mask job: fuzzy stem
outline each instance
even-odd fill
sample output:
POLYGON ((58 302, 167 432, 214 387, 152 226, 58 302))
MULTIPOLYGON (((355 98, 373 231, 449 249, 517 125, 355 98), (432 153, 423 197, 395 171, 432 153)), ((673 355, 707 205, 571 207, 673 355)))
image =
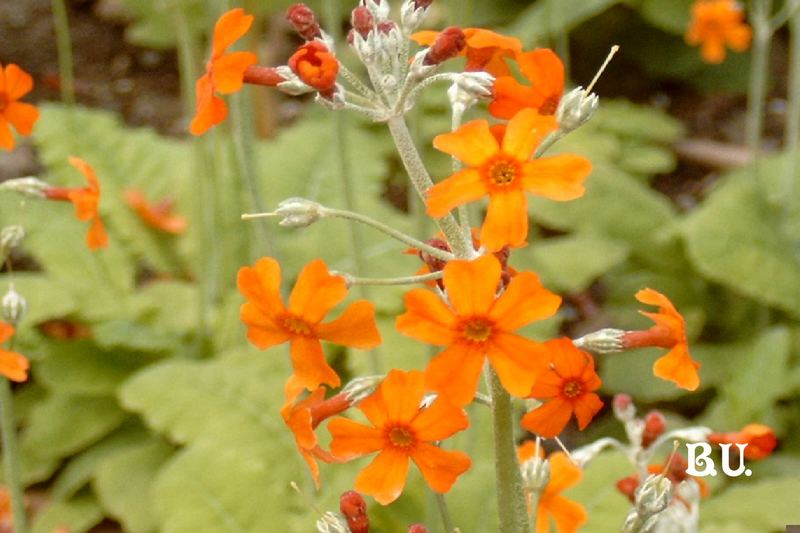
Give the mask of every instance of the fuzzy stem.
MULTIPOLYGON (((414 144, 404 119, 402 116, 393 116, 387 123, 409 177, 418 194, 424 201, 426 191, 433 186, 433 182, 414 144)), ((437 220, 437 224, 449 243, 455 255, 462 258, 472 258, 475 254, 474 250, 451 213, 444 217, 437 220)))
POLYGON ((451 533, 455 531, 455 527, 444 496, 443 494, 437 492, 434 493, 438 511, 442 520, 443 526, 446 532, 447 533, 451 533))
POLYGON ((347 274, 337 273, 344 276, 348 286, 360 286, 362 287, 371 285, 376 286, 406 285, 420 283, 424 283, 428 281, 434 281, 442 278, 444 272, 439 271, 423 275, 387 278, 360 278, 347 274))
POLYGON ((74 68, 69 23, 65 1, 63 0, 52 0, 51 5, 54 18, 54 22, 57 40, 57 50, 59 70, 59 80, 61 96, 64 103, 70 106, 75 105, 74 68))
POLYGON ((761 144, 764 118, 764 103, 768 78, 770 43, 772 35, 769 18, 773 0, 752 0, 752 17, 753 35, 752 60, 750 70, 746 124, 747 143, 751 157, 751 166, 755 179, 759 179, 760 148, 761 144))
POLYGON ((514 426, 511 398, 502 385, 492 367, 487 367, 488 378, 492 400, 493 428, 495 447, 495 461, 499 526, 499 531, 503 533, 529 533, 529 521, 525 496, 523 488, 520 469, 517 460, 513 430, 514 426))
MULTIPOLYGON (((788 216, 795 213, 797 206, 795 195, 798 168, 800 164, 800 12, 795 11, 789 21, 791 35, 789 68, 788 107, 784 143, 784 150, 786 154, 786 161, 784 169, 783 186, 783 204, 784 214, 788 216)), ((792 235, 792 237, 800 237, 800 235, 792 235)))
MULTIPOLYGON (((21 463, 17 443, 15 415, 13 409, 13 396, 10 381, 4 377, 0 377, 0 428, 2 435, 3 462, 5 477, 5 481, 10 493, 14 525, 14 531, 18 533, 27 533, 27 518, 24 501, 24 492, 21 477, 21 463)), ((13 351, 13 336, 9 344, 9 349, 13 351)))

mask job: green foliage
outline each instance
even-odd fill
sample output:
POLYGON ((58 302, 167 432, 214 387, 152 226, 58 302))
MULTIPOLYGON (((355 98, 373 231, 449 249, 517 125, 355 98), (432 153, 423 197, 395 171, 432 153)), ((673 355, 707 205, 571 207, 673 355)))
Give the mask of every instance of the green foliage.
POLYGON ((528 44, 536 43, 563 32, 567 32, 619 2, 621 0, 564 0, 557 2, 537 2, 518 15, 508 30, 511 34, 516 36, 528 44))
POLYGON ((56 527, 66 527, 71 531, 86 531, 101 522, 103 517, 103 510, 91 495, 81 495, 67 501, 53 503, 49 506, 38 516, 31 529, 32 533, 51 533, 56 527))
POLYGON ((737 484, 703 504, 701 515, 702 532, 731 531, 742 531, 766 533, 785 529, 786 524, 797 523, 797 489, 800 477, 796 476, 785 476, 749 484, 737 484), (722 529, 726 527, 739 529, 722 529))

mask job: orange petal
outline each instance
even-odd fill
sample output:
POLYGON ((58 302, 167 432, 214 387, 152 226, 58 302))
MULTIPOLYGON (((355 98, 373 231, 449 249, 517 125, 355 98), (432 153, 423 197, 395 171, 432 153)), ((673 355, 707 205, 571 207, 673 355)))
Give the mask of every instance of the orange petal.
POLYGON ((20 102, 11 102, 6 108, 4 113, 6 118, 15 128, 21 135, 31 135, 35 123, 39 117, 39 112, 37 108, 31 104, 20 102))
POLYGON ((472 168, 468 168, 457 172, 429 189, 426 193, 426 199, 427 213, 431 216, 439 218, 444 216, 456 207, 479 199, 488 194, 489 190, 480 172, 472 168))
POLYGON ((583 473, 581 469, 573 463, 565 453, 559 451, 551 454, 548 458, 551 474, 550 479, 546 488, 546 492, 550 494, 559 493, 569 488, 578 484, 582 478, 583 473))
POLYGON ((107 232, 106 232, 104 224, 98 215, 93 218, 93 219, 86 236, 86 243, 90 250, 95 250, 107 247, 109 241, 107 232))
POLYGON ((215 90, 221 94, 230 94, 241 90, 243 85, 244 73, 247 68, 257 63, 257 59, 256 55, 250 52, 237 52, 227 54, 218 59, 213 62, 212 73, 212 83, 215 90))
POLYGON ((237 287, 244 297, 265 314, 272 317, 282 314, 285 310, 282 303, 280 294, 281 272, 279 263, 271 257, 265 257, 258 260, 253 267, 241 267, 237 276, 237 287))
POLYGON ((489 252, 495 252, 506 246, 517 247, 524 245, 527 236, 528 226, 527 199, 523 191, 516 190, 493 193, 490 198, 487 214, 481 229, 480 242, 489 252))
POLYGON ((455 260, 448 262, 444 269, 443 281, 448 297, 453 308, 460 317, 467 317, 487 313, 493 305, 501 275, 501 267, 499 261, 492 255, 485 255, 471 261, 455 260))
POLYGON ((435 391, 446 398, 455 405, 462 406, 471 402, 477 389, 479 379, 485 358, 481 348, 457 344, 448 348, 436 356, 429 362, 425 372, 425 385, 427 389, 435 391))
POLYGON ((543 98, 560 97, 564 89, 565 73, 563 64, 556 54, 550 49, 543 48, 520 54, 517 58, 521 73, 531 82, 533 88, 539 91, 543 98))
POLYGON ((653 372, 655 376, 665 380, 672 381, 680 387, 691 391, 696 390, 700 382, 698 371, 700 364, 691 358, 687 346, 681 343, 677 345, 665 355, 656 361, 653 368, 653 372))
POLYGON ((334 276, 330 274, 326 265, 322 260, 317 259, 306 265, 300 273, 290 296, 288 304, 288 309, 291 313, 301 317, 310 324, 316 324, 321 321, 330 310, 346 298, 347 288, 344 278, 340 276, 334 276))
POLYGON ((27 372, 29 368, 29 361, 22 355, 18 353, 0 349, 0 373, 10 380, 17 382, 22 382, 26 381, 28 377, 27 372))
POLYGON ((541 158, 528 162, 523 168, 523 186, 525 190, 534 194, 557 201, 567 201, 581 197, 585 191, 583 183, 587 176, 591 173, 592 167, 588 160, 579 156, 567 154, 563 154, 555 156, 541 158))
POLYGON ((594 417, 603 407, 603 403, 597 394, 593 393, 589 393, 581 396, 578 400, 573 403, 573 409, 578 422, 579 428, 581 430, 585 429, 594 417))
POLYGON ((458 477, 471 467, 471 459, 461 451, 448 451, 427 443, 417 443, 412 452, 411 457, 420 470, 425 480, 435 492, 444 493, 448 492, 458 477))
POLYGON ((259 307, 252 303, 246 303, 240 307, 240 319, 248 328, 247 336, 249 341, 257 347, 263 350, 283 343, 289 340, 290 336, 284 328, 277 324, 271 316, 267 314, 259 307))
POLYGON ((516 38, 504 35, 488 30, 481 28, 475 28, 468 34, 467 41, 468 46, 472 48, 497 48, 513 52, 518 52, 522 50, 522 44, 520 40, 516 38))
POLYGON ((326 384, 334 388, 340 385, 340 379, 333 369, 326 362, 320 342, 317 339, 297 336, 291 340, 291 347, 290 351, 293 370, 299 381, 309 390, 314 390, 321 384, 326 384))
POLYGON ((7 150, 12 150, 15 145, 15 140, 12 132, 8 123, 2 114, 0 114, 0 147, 1 147, 7 150))
POLYGON ((514 277, 501 295, 494 304, 490 312, 490 316, 507 331, 513 331, 530 323, 553 316, 557 311, 561 303, 561 297, 544 288, 538 276, 532 272, 522 272, 514 277))
POLYGON ((442 396, 436 399, 431 406, 419 412, 411 423, 411 427, 418 439, 427 442, 443 440, 457 432, 466 429, 469 425, 469 420, 464 410, 451 404, 446 397, 442 396))
POLYGON ((450 345, 454 339, 453 329, 456 320, 451 309, 447 307, 440 297, 433 292, 423 289, 414 289, 405 294, 405 304, 407 311, 396 319, 396 328, 402 333, 426 343, 436 345, 450 345))
POLYGON ((307 464, 309 468, 310 473, 316 489, 319 490, 321 485, 319 465, 316 461, 315 456, 310 452, 306 450, 301 448, 299 450, 301 455, 307 464))
POLYGON ((217 57, 225 52, 227 48, 240 38, 248 31, 252 24, 254 19, 253 15, 246 15, 244 9, 240 8, 235 8, 224 13, 218 20, 215 25, 213 40, 213 47, 212 51, 213 57, 217 57))
POLYGON ((521 162, 528 161, 544 137, 557 128, 557 122, 554 116, 540 116, 535 110, 528 108, 517 112, 507 126, 502 143, 502 151, 521 162))
POLYGON ((647 288, 640 290, 636 293, 635 298, 642 303, 659 307, 672 313, 678 315, 678 312, 670 300, 663 294, 651 288, 647 288))
POLYGON ((375 321, 374 304, 365 300, 359 300, 350 305, 341 316, 331 322, 317 325, 315 331, 318 337, 334 343, 361 349, 371 349, 381 344, 381 337, 375 321))
POLYGON ((12 101, 17 100, 32 90, 33 86, 33 80, 29 73, 23 71, 17 64, 8 64, 5 69, 5 90, 7 98, 12 101))
POLYGON ((225 102, 214 94, 209 75, 203 75, 196 83, 196 113, 190 125, 190 132, 194 135, 198 136, 203 134, 212 127, 224 121, 228 114, 225 102))
POLYGON ((489 346, 488 357, 504 388, 511 394, 518 397, 523 397, 529 394, 538 377, 546 373, 548 369, 549 355, 544 345, 515 334, 502 332, 493 336, 489 346))
POLYGON ((588 514, 582 505, 563 497, 559 496, 552 499, 549 503, 548 511, 552 514, 557 526, 557 530, 561 533, 577 533, 579 529, 588 519, 588 514))
POLYGON ((327 427, 332 436, 330 447, 332 453, 338 458, 345 460, 351 459, 372 453, 383 448, 385 444, 385 440, 381 431, 341 417, 331 419, 327 427))
POLYGON ((494 98, 489 107, 489 112, 495 117, 502 119, 508 120, 521 110, 528 108, 537 108, 542 104, 543 100, 540 94, 531 87, 522 85, 515 78, 508 76, 503 76, 497 78, 493 87, 494 91, 494 98))
POLYGON ((0 344, 4 343, 10 339, 14 335, 15 331, 14 327, 4 322, 0 321, 0 344))
POLYGON ((453 156, 469 167, 479 167, 499 151, 499 146, 490 131, 488 122, 484 120, 474 120, 465 124, 454 132, 436 136, 433 141, 434 148, 453 156))
POLYGON ((414 41, 418 44, 422 46, 430 46, 435 41, 440 32, 427 30, 423 31, 417 32, 411 35, 410 39, 414 41))
POLYGON ((391 423, 400 422, 408 423, 418 415, 425 388, 424 374, 419 371, 404 372, 399 370, 391 370, 379 387, 376 393, 383 404, 387 422, 391 423))
POLYGON ((548 401, 541 406, 526 414, 522 419, 521 423, 524 428, 544 438, 553 438, 559 435, 568 422, 572 413, 571 405, 558 397, 548 401))
POLYGON ((378 454, 376 458, 357 476, 355 483, 355 490, 365 494, 372 495, 381 505, 387 505, 399 497, 404 487, 407 475, 409 463, 408 455, 394 448, 386 448, 378 454))

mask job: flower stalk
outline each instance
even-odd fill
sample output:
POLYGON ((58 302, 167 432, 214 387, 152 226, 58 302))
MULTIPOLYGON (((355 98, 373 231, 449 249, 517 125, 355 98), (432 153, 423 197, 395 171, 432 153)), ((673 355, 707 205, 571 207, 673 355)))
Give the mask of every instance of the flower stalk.
POLYGON ((764 118, 764 104, 768 79, 770 46, 774 30, 770 23, 770 15, 772 7, 772 0, 751 0, 751 15, 753 31, 752 61, 750 69, 746 123, 747 144, 751 155, 751 167, 754 173, 755 179, 760 179, 758 176, 761 144, 764 118))
POLYGON ((69 24, 66 5, 64 0, 52 0, 51 5, 53 12, 57 43, 57 51, 59 70, 59 82, 62 100, 66 104, 71 107, 75 105, 74 68, 69 24))
MULTIPOLYGON (((6 377, 0 377, 0 430, 2 434, 3 464, 6 484, 10 492, 14 526, 14 531, 18 533, 27 533, 27 519, 24 501, 24 492, 21 477, 21 464, 17 441, 15 417, 13 407, 13 395, 10 382, 6 377)), ((8 347, 13 350, 13 336, 8 347)))

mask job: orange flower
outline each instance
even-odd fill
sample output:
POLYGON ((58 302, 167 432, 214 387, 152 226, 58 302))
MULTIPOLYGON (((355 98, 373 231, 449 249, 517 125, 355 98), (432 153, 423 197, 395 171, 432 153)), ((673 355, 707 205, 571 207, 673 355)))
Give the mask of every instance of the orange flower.
POLYGON ((685 41, 692 46, 701 45, 701 58, 708 63, 721 63, 726 57, 725 44, 734 50, 741 52, 748 48, 751 40, 752 30, 746 23, 744 19, 744 14, 739 4, 733 0, 697 0, 692 7, 692 19, 685 35, 685 41))
POLYGON ((254 15, 247 15, 241 7, 226 12, 218 20, 214 29, 211 58, 207 61, 205 74, 196 81, 196 113, 190 125, 190 132, 194 135, 201 135, 213 126, 222 122, 227 116, 227 105, 215 94, 229 94, 239 91, 243 85, 245 70, 257 62, 257 56, 250 52, 235 52, 227 53, 227 49, 245 34, 253 23, 254 15))
POLYGON ((536 273, 528 272, 519 273, 511 280, 502 295, 496 296, 502 273, 500 264, 494 256, 483 256, 473 261, 450 261, 444 268, 443 279, 449 302, 449 307, 436 293, 423 289, 410 290, 405 297, 406 313, 398 317, 395 327, 403 333, 426 343, 448 347, 428 363, 425 373, 426 388, 440 393, 455 404, 464 405, 473 399, 484 361, 488 358, 503 385, 510 393, 521 397, 529 392, 538 375, 546 370, 547 353, 543 345, 513 333, 518 329, 533 322, 552 316, 558 309, 562 298, 544 289, 536 273))
POLYGON ((675 382, 679 387, 689 390, 696 390, 700 383, 698 371, 700 364, 691 358, 688 347, 685 330, 685 323, 683 318, 666 296, 650 288, 646 288, 636 293, 636 299, 643 303, 660 307, 657 313, 639 312, 654 321, 656 325, 645 331, 638 331, 626 332, 622 338, 622 342, 625 349, 652 346, 672 348, 667 354, 656 361, 653 368, 654 375, 662 379, 675 382))
POLYGON ((50 187, 44 191, 46 198, 54 200, 69 201, 73 203, 78 220, 90 222, 90 227, 86 237, 86 242, 91 251, 106 247, 108 243, 108 236, 99 213, 100 191, 100 184, 94 169, 86 162, 79 158, 71 156, 67 159, 71 165, 84 174, 89 185, 82 188, 72 188, 50 187))
POLYGON ((505 75, 497 78, 494 85, 494 97, 489 106, 489 111, 494 117, 509 120, 521 110, 527 108, 535 109, 542 115, 554 115, 564 91, 565 77, 563 64, 556 54, 550 49, 537 49, 532 51, 515 54, 521 73, 530 82, 530 86, 522 85, 513 76, 505 75))
POLYGON ((371 495, 381 504, 386 505, 398 498, 404 487, 410 458, 418 467, 429 486, 438 493, 448 492, 458 476, 465 472, 471 465, 469 457, 461 452, 443 450, 434 444, 468 427, 468 419, 464 410, 451 404, 445 397, 439 396, 430 407, 419 409, 425 392, 424 375, 418 371, 405 372, 393 369, 374 393, 358 405, 373 427, 342 418, 333 419, 327 426, 332 435, 331 450, 335 456, 348 460, 380 451, 376 458, 358 475, 354 486, 357 491, 371 495))
MULTIPOLYGON (((27 373, 29 366, 28 360, 21 354, 0 348, 0 374, 12 381, 19 382, 23 382, 27 380, 27 373)), ((13 337, 15 330, 13 326, 4 322, 0 322, 0 345, 6 342, 13 337)))
POLYGON ((489 203, 487 214, 481 231, 480 242, 490 251, 494 252, 505 246, 522 246, 527 236, 528 222, 526 191, 554 200, 565 201, 581 197, 584 192, 583 181, 591 171, 591 163, 583 157, 567 154, 530 159, 542 139, 557 126, 554 118, 542 116, 527 108, 515 115, 508 125, 500 144, 491 132, 488 122, 483 120, 471 121, 454 132, 434 137, 434 147, 463 161, 467 167, 429 189, 427 193, 427 213, 437 218, 445 215, 453 208, 488 195, 489 203))
POLYGON ((32 77, 15 64, 8 64, 4 69, 0 63, 0 147, 10 150, 14 148, 15 141, 8 123, 12 124, 20 135, 31 135, 34 124, 39 117, 39 112, 32 104, 17 101, 32 90, 33 84, 32 77))
POLYGON ((340 378, 326 362, 320 341, 321 339, 355 348, 370 349, 380 344, 380 335, 375 324, 373 304, 363 299, 352 303, 339 318, 327 323, 321 323, 326 314, 346 297, 347 287, 344 278, 330 274, 323 260, 311 261, 301 272, 288 301, 288 307, 284 307, 280 293, 281 271, 277 261, 268 257, 259 260, 254 267, 242 267, 238 274, 238 288, 248 301, 241 308, 241 319, 248 328, 248 339, 259 348, 264 349, 290 341, 292 366, 299 383, 308 390, 313 390, 323 383, 335 387, 340 385, 340 378))
POLYGON ((708 438, 709 443, 722 444, 746 444, 744 455, 747 460, 757 460, 765 458, 770 455, 777 445, 777 439, 772 429, 766 425, 758 424, 748 424, 738 432, 718 433, 712 433, 708 438))
POLYGON ((323 43, 316 41, 310 41, 300 47, 288 60, 288 65, 291 69, 303 82, 317 90, 324 96, 329 97, 334 90, 339 68, 339 62, 323 43))
POLYGON ((579 504, 562 496, 561 492, 578 484, 582 477, 582 470, 573 464, 564 452, 555 452, 549 456, 548 460, 550 465, 550 478, 540 497, 537 510, 536 533, 548 533, 550 529, 550 516, 556 523, 558 533, 575 533, 587 521, 588 517, 586 510, 579 504))
POLYGON ((550 340, 545 345, 551 354, 550 371, 545 373, 538 379, 530 392, 530 397, 549 401, 523 416, 522 426, 543 437, 552 438, 560 433, 574 413, 581 430, 585 428, 597 412, 602 408, 603 404, 598 395, 592 392, 600 388, 601 381, 594 368, 594 361, 590 355, 580 350, 567 338, 550 340))
POLYGON ((285 403, 281 410, 281 415, 286 425, 293 433, 298 450, 308 465, 316 487, 320 488, 319 467, 315 459, 321 460, 327 463, 337 462, 336 458, 320 446, 314 430, 324 419, 339 413, 350 407, 350 403, 344 394, 339 394, 325 401, 325 387, 319 387, 301 401, 297 401, 304 389, 295 376, 291 376, 285 387, 285 403))
POLYGON ((136 189, 127 189, 124 194, 124 198, 127 205, 133 209, 145 224, 160 231, 167 233, 178 234, 182 233, 186 230, 187 222, 185 218, 171 213, 175 202, 171 199, 165 199, 155 204, 148 203, 142 192, 136 189))
MULTIPOLYGON (((464 71, 485 71, 496 77, 509 76, 511 71, 505 61, 505 57, 511 57, 522 51, 522 44, 518 39, 500 34, 481 28, 464 28, 463 33, 466 38, 466 47, 459 55, 466 56, 467 60, 464 71)), ((411 39, 423 46, 430 46, 435 42, 440 33, 435 31, 422 31, 411 35, 411 39)))

